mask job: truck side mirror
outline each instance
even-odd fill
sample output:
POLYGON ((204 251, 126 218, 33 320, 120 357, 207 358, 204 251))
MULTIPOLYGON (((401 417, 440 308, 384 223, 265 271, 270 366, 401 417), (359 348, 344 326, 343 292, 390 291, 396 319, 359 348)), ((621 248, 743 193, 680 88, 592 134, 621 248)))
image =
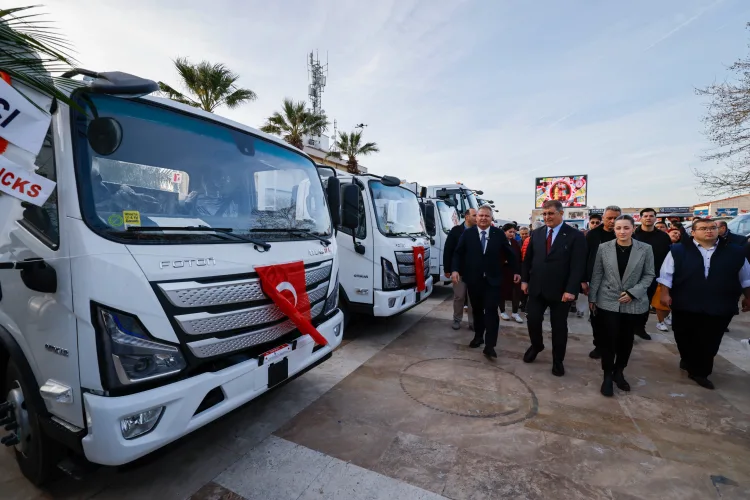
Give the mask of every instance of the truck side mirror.
POLYGON ((436 235, 436 229, 435 208, 434 204, 430 203, 426 203, 424 207, 424 214, 426 230, 428 235, 432 237, 436 235))
POLYGON ((341 201, 340 197, 341 193, 340 180, 334 177, 329 177, 327 180, 326 191, 330 214, 333 226, 338 227, 341 223, 341 201))
POLYGON ((427 196, 427 189, 424 185, 420 190, 420 198, 426 198, 427 196))
POLYGON ((357 229, 359 221, 359 204, 360 192, 358 187, 353 184, 347 184, 343 189, 341 204, 341 225, 345 228, 355 231, 357 229))

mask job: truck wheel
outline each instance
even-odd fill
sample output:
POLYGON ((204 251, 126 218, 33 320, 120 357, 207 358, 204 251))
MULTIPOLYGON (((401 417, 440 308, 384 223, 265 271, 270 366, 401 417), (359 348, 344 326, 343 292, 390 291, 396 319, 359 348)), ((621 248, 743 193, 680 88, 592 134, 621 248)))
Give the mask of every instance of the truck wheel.
POLYGON ((32 405, 26 402, 23 394, 29 394, 29 390, 24 381, 20 371, 11 358, 8 364, 5 385, 2 393, 13 406, 8 416, 12 417, 17 428, 6 436, 15 435, 14 444, 16 459, 23 475, 35 485, 40 486, 53 477, 57 471, 57 466, 63 455, 63 446, 51 439, 42 432, 38 416, 32 405))

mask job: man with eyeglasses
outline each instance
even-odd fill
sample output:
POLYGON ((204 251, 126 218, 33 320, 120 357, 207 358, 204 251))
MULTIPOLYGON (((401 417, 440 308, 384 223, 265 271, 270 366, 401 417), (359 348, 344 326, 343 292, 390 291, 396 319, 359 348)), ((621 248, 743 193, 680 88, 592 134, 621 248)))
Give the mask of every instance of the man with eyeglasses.
POLYGON ((681 358, 680 368, 687 371, 689 378, 704 388, 714 389, 714 385, 708 378, 713 368, 713 360, 718 352, 725 330, 734 315, 738 314, 738 299, 743 293, 742 312, 750 311, 750 264, 746 261, 743 248, 719 239, 717 222, 709 219, 696 219, 693 223, 693 241, 674 245, 665 259, 657 281, 662 284, 661 304, 672 308, 672 327, 681 358))
POLYGON ((601 225, 602 221, 602 217, 600 214, 596 213, 595 214, 591 214, 589 217, 588 229, 589 231, 595 229, 601 225))
POLYGON ((567 319, 571 304, 575 302, 582 286, 585 273, 586 255, 586 240, 582 233, 563 222, 563 206, 558 200, 547 200, 543 205, 544 226, 532 231, 522 266, 522 291, 528 295, 527 306, 528 331, 531 343, 523 358, 524 363, 532 363, 544 348, 542 329, 544 312, 549 308, 552 333, 552 375, 563 376, 565 372, 563 362, 566 351, 568 331, 567 319))

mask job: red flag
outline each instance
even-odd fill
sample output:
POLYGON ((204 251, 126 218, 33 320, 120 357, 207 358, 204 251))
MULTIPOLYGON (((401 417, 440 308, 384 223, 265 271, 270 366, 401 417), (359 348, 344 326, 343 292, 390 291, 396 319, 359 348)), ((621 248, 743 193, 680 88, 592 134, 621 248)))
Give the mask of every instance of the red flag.
POLYGON ((425 276, 424 269, 425 271, 424 258, 424 247, 413 247, 413 259, 415 268, 416 282, 417 291, 424 291, 426 287, 425 282, 425 276))
POLYGON ((318 345, 327 345, 327 340, 317 330, 311 322, 311 316, 309 298, 306 291, 305 269, 302 261, 254 268, 260 278, 262 290, 296 326, 304 334, 308 334, 318 345))

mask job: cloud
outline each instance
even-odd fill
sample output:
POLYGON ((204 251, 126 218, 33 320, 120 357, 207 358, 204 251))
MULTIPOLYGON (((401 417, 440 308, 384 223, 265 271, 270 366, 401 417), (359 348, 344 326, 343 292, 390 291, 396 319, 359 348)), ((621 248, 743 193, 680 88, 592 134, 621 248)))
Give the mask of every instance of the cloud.
POLYGON ((307 53, 317 49, 331 64, 322 106, 343 132, 366 122, 365 139, 380 144, 381 153, 361 159, 371 172, 397 175, 426 185, 460 180, 483 191, 499 205, 501 217, 525 221, 533 205, 534 177, 559 174, 590 174, 591 204, 650 205, 687 205, 697 200, 691 168, 699 165, 697 157, 706 146, 700 119, 703 110, 692 89, 723 74, 722 62, 742 55, 745 51, 744 2, 677 0, 590 3, 586 0, 523 2, 392 0, 365 3, 342 0, 288 0, 284 2, 235 2, 217 0, 209 4, 195 0, 132 0, 126 4, 112 0, 47 0, 45 9, 75 44, 83 67, 96 70, 120 70, 178 85, 171 60, 178 56, 222 62, 241 75, 240 84, 257 92, 259 100, 235 110, 218 110, 224 116, 257 127, 288 97, 307 98, 307 53), (679 35, 680 43, 665 43, 679 35))

